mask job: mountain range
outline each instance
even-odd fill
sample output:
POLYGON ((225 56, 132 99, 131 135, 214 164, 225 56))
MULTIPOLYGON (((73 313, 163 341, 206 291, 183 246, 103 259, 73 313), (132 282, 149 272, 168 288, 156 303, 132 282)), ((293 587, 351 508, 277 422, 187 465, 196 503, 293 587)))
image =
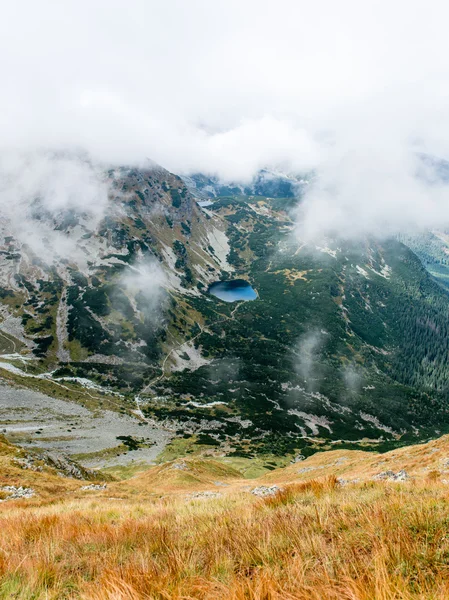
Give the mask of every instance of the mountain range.
POLYGON ((48 189, 20 194, 21 218, 6 209, 0 225, 0 286, 1 304, 0 371, 25 387, 42 380, 63 383, 72 390, 90 388, 115 399, 121 410, 170 429, 179 453, 203 452, 241 456, 305 456, 323 448, 391 448, 448 432, 448 306, 447 290, 424 266, 411 239, 345 241, 328 239, 307 244, 296 235, 295 194, 307 181, 261 171, 250 187, 221 186, 206 176, 181 178, 152 163, 143 168, 97 166, 84 157, 51 156, 50 161, 56 171, 70 167, 88 197, 94 182, 105 193, 89 202, 52 202, 48 189), (248 281, 258 294, 255 301, 226 303, 207 293, 211 282, 237 280, 248 281))

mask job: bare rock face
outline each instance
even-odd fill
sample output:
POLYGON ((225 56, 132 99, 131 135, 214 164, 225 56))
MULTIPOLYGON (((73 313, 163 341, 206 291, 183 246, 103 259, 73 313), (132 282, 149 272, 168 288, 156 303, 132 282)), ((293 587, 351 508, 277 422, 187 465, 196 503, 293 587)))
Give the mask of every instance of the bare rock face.
POLYGON ((68 477, 81 480, 94 480, 101 478, 97 472, 83 467, 65 455, 54 452, 46 451, 39 451, 34 453, 30 453, 22 457, 14 458, 14 463, 21 468, 25 470, 30 470, 36 472, 42 472, 45 466, 56 470, 59 475, 63 477, 68 477))
MULTIPOLYGON (((22 195, 21 204, 1 215, 0 231, 0 329, 12 338, 5 338, 8 352, 15 355, 28 346, 30 358, 52 358, 67 366, 73 358, 73 341, 82 346, 81 361, 90 363, 90 356, 105 357, 100 362, 122 361, 124 355, 135 364, 148 363, 158 358, 154 349, 162 333, 151 319, 148 307, 157 301, 158 308, 164 307, 164 289, 172 289, 182 293, 199 294, 195 284, 202 280, 203 286, 216 278, 221 269, 228 266, 226 260, 220 261, 208 237, 216 230, 225 237, 221 224, 213 225, 200 208, 182 179, 152 163, 141 169, 119 167, 106 170, 105 166, 94 164, 88 157, 37 154, 29 158, 31 167, 45 173, 45 190, 30 188, 22 195), (129 339, 124 340, 115 329, 116 310, 129 324, 129 339), (139 279, 140 295, 137 299, 135 280, 138 275, 146 282, 149 274, 157 276, 158 285, 143 287, 139 279), (63 190, 72 188, 74 197, 67 198, 63 190), (57 192, 60 203, 55 207, 52 197, 57 192), (142 288, 144 292, 152 302, 143 302, 142 288), (159 294, 153 293, 157 286, 159 294), (149 342, 150 332, 154 338, 149 342)), ((21 183, 13 178, 11 193, 20 188, 21 183)))
POLYGON ((82 480, 89 479, 98 478, 98 474, 77 464, 66 456, 50 452, 46 452, 43 457, 44 461, 50 466, 54 468, 64 476, 82 480))
POLYGON ((294 464, 302 461, 305 460, 305 456, 301 455, 303 454, 298 454, 298 455, 294 457, 291 461, 292 464, 294 464))

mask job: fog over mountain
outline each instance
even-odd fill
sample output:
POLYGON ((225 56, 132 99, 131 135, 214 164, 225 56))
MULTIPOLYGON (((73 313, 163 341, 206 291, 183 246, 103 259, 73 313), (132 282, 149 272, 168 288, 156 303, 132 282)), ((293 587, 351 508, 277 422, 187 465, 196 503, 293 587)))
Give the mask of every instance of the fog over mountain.
POLYGON ((261 168, 267 167, 289 172, 316 172, 318 182, 307 195, 301 214, 301 235, 324 235, 336 230, 345 234, 390 232, 405 228, 442 226, 449 222, 448 193, 439 184, 430 186, 417 176, 416 153, 423 152, 442 158, 449 158, 448 45, 446 26, 449 9, 442 1, 359 2, 347 0, 337 4, 328 0, 314 2, 220 1, 102 1, 68 0, 64 3, 21 1, 4 6, 0 32, 0 56, 3 92, 0 99, 0 151, 40 148, 81 148, 102 162, 142 164, 148 157, 177 173, 201 172, 227 180, 247 182, 261 168))

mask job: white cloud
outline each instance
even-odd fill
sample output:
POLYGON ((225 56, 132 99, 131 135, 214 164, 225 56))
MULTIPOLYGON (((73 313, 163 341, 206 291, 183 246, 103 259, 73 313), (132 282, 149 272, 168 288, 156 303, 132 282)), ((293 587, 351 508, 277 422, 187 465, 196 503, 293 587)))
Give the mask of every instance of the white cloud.
POLYGON ((317 382, 320 378, 321 372, 319 360, 324 341, 324 334, 318 330, 311 330, 300 337, 295 346, 293 352, 293 362, 295 370, 300 377, 303 378, 309 390, 314 390, 317 386, 317 382))
POLYGON ((121 283, 132 297, 138 297, 138 306, 147 314, 156 316, 159 312, 165 297, 165 289, 167 282, 165 274, 162 268, 154 258, 148 258, 136 262, 126 270, 120 280, 121 283))
POLYGON ((173 171, 209 171, 230 179, 248 179, 261 165, 300 171, 316 168, 320 182, 308 199, 303 212, 303 234, 318 235, 337 228, 345 233, 391 231, 408 226, 449 224, 446 191, 435 185, 430 189, 414 176, 416 150, 449 158, 449 41, 447 30, 449 7, 442 0, 420 1, 352 0, 280 1, 194 0, 107 0, 68 0, 64 2, 21 0, 4 6, 0 28, 0 63, 3 90, 0 99, 0 144, 3 148, 82 147, 101 161, 142 163, 148 156, 173 171))
POLYGON ((54 213, 62 209, 71 209, 89 214, 92 218, 103 215, 107 202, 107 185, 102 181, 103 175, 100 169, 93 167, 85 157, 72 154, 60 154, 37 152, 4 152, 0 156, 0 197, 4 206, 3 211, 8 210, 13 214, 17 214, 17 207, 24 207, 28 212, 33 201, 38 201, 44 209, 54 213))
POLYGON ((95 229, 107 209, 108 199, 108 191, 101 168, 94 167, 85 157, 73 154, 56 154, 52 153, 8 151, 4 150, 0 152, 0 233, 4 236, 11 235, 22 244, 29 246, 35 254, 45 261, 51 263, 58 257, 85 263, 87 258, 78 246, 78 236, 71 237, 58 227, 72 210, 77 215, 79 223, 91 230, 95 229))

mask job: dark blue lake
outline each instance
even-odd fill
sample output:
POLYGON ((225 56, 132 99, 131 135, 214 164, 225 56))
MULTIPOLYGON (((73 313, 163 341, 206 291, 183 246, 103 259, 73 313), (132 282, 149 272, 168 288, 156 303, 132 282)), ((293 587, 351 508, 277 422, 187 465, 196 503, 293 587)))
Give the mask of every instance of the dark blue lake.
POLYGON ((249 301, 257 298, 257 293, 247 281, 240 279, 227 281, 222 281, 211 284, 208 289, 208 293, 209 293, 226 302, 242 301, 249 301))

